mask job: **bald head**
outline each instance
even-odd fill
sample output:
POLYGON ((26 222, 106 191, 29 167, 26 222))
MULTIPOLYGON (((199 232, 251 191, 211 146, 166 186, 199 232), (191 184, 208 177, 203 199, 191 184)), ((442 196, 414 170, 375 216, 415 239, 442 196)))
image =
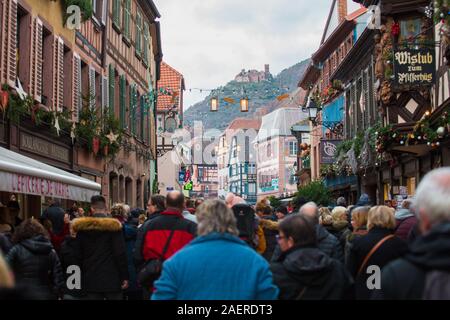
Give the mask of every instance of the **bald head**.
POLYGON ((235 195, 232 193, 228 193, 225 199, 225 201, 228 207, 230 208, 234 205, 235 195))
POLYGON ((184 196, 181 192, 176 190, 177 191, 172 191, 167 194, 166 201, 166 206, 169 207, 176 208, 182 211, 184 208, 184 204, 185 200, 184 196))
POLYGON ((301 207, 299 211, 299 214, 305 216, 309 218, 317 224, 319 222, 318 215, 318 209, 317 205, 313 202, 308 202, 301 207))

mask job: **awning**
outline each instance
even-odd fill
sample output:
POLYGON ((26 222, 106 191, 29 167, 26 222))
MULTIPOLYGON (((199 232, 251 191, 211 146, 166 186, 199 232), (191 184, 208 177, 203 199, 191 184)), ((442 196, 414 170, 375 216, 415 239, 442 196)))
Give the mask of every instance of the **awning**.
POLYGON ((101 190, 101 185, 90 180, 75 175, 25 156, 4 148, 0 147, 0 191, 4 191, 14 193, 30 194, 34 195, 88 202, 93 195, 98 195, 101 190))

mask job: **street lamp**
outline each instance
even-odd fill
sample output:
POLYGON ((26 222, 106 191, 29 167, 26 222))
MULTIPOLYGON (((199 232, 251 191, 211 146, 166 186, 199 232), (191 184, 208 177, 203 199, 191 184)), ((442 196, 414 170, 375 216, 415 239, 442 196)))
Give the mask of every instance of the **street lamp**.
POLYGON ((243 97, 240 101, 241 112, 248 112, 249 110, 249 101, 248 97, 243 97))
POLYGON ((215 112, 218 111, 219 103, 219 101, 217 97, 212 97, 210 103, 210 110, 211 112, 215 112))
POLYGON ((319 111, 319 108, 317 104, 313 98, 309 98, 307 106, 307 108, 309 112, 309 117, 310 121, 315 122, 319 111))

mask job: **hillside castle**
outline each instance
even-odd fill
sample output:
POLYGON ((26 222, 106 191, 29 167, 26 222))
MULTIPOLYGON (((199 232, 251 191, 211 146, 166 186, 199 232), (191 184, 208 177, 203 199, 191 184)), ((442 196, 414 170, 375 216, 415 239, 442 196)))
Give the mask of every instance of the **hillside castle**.
POLYGON ((262 81, 269 80, 273 77, 272 76, 270 72, 270 68, 269 64, 266 64, 264 70, 264 71, 251 70, 247 71, 244 69, 235 77, 235 81, 237 82, 246 83, 257 83, 262 81))

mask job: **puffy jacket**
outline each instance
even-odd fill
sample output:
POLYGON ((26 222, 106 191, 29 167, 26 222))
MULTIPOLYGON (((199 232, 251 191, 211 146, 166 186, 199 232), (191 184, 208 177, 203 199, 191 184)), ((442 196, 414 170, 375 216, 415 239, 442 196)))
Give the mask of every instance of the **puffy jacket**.
POLYGON ((429 290, 426 290, 427 286, 427 281, 433 280, 433 273, 440 272, 444 275, 444 279, 449 277, 450 263, 450 222, 434 226, 426 235, 417 238, 409 247, 409 252, 403 257, 391 262, 383 268, 381 280, 382 285, 380 290, 375 291, 372 296, 372 299, 400 300, 437 299, 443 298, 433 294, 448 291, 448 282, 441 281, 437 283, 430 282, 429 290))
POLYGON ((167 259, 191 241, 196 235, 197 224, 184 218, 181 212, 175 209, 169 208, 158 215, 147 220, 139 230, 134 250, 134 262, 137 269, 140 269, 146 261, 161 258, 164 247, 172 230, 175 230, 163 260, 167 259))
POLYGON ((24 240, 14 246, 6 256, 6 260, 15 274, 16 280, 18 286, 26 286, 37 294, 39 299, 56 299, 59 295, 63 287, 63 277, 59 259, 49 240, 41 235, 24 240))
POLYGON ((2 233, 0 233, 0 252, 6 255, 12 247, 12 244, 10 240, 10 236, 2 233))
POLYGON ((79 255, 78 259, 82 274, 82 288, 87 293, 109 293, 120 292, 123 280, 129 280, 125 243, 122 231, 122 224, 116 219, 110 218, 105 215, 98 214, 93 217, 80 218, 73 220, 73 229, 77 234, 76 251, 79 255))
POLYGON ((280 289, 279 299, 284 300, 336 300, 345 298, 349 293, 351 286, 351 277, 345 268, 342 263, 330 257, 316 247, 296 247, 282 254, 278 261, 272 263, 271 268, 275 283, 280 289))

